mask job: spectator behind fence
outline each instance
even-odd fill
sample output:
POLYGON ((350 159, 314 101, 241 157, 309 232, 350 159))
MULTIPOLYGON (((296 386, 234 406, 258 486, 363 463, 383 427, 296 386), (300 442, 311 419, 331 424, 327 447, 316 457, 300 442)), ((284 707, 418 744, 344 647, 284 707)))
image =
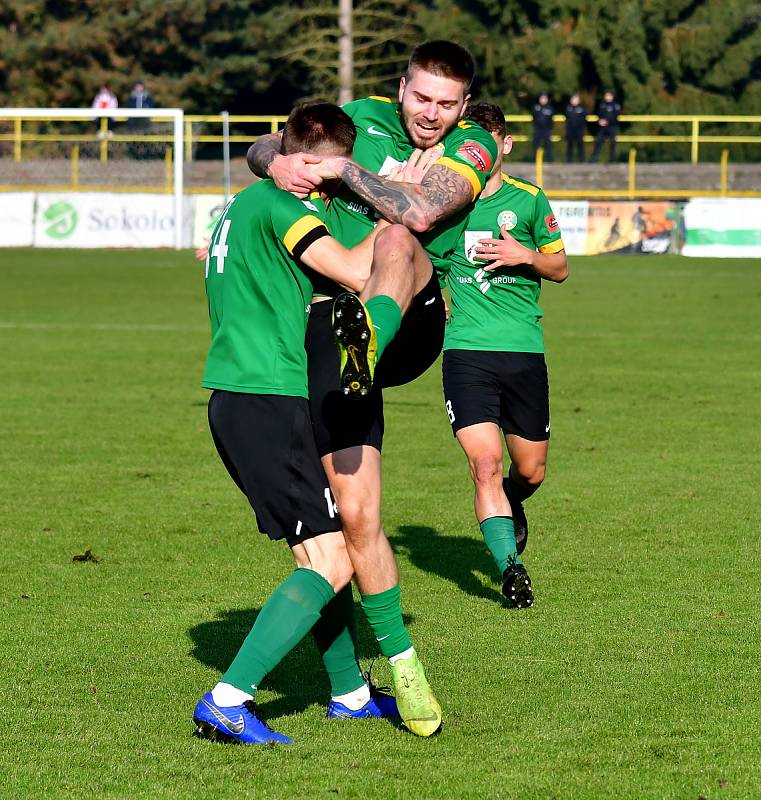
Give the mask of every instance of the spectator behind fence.
POLYGON ((552 121, 554 110, 549 101, 547 93, 543 92, 540 95, 536 104, 534 105, 532 114, 533 118, 533 127, 534 131, 533 136, 534 156, 536 157, 537 152, 540 147, 544 148, 544 153, 546 161, 552 161, 552 145, 551 138, 553 122, 552 121))
POLYGON ((574 161, 574 154, 576 154, 578 162, 583 163, 585 159, 583 138, 586 130, 586 109, 581 104, 579 95, 575 93, 571 97, 565 111, 566 121, 566 141, 567 145, 566 156, 566 160, 569 164, 574 161))
MULTIPOLYGON (((144 81, 138 80, 134 85, 133 89, 128 99, 127 106, 131 109, 150 109, 156 107, 153 98, 146 88, 144 81)), ((127 132, 131 135, 144 135, 150 133, 150 118, 129 117, 127 121, 127 132)), ((130 142, 128 149, 129 154, 134 158, 150 158, 155 156, 148 143, 136 142, 130 142)))
MULTIPOLYGON (((92 105, 92 109, 114 109, 118 108, 118 101, 116 96, 111 90, 108 84, 104 83, 100 87, 98 92, 93 100, 92 105)), ((110 134, 113 122, 112 118, 107 118, 107 128, 110 134)), ((98 126, 98 136, 101 137, 101 125, 100 118, 95 118, 98 126)))
MULTIPOLYGON (((156 107, 153 98, 146 88, 145 84, 142 80, 138 80, 134 85, 133 89, 128 99, 127 107, 133 109, 150 109, 156 107)), ((147 118, 135 118, 133 117, 128 119, 128 126, 131 130, 145 132, 150 128, 150 120, 147 118)))
POLYGON ((618 132, 618 119, 621 112, 621 105, 615 101, 614 93, 609 90, 604 93, 603 101, 599 104, 598 111, 599 121, 592 158, 593 162, 598 160, 599 155, 605 140, 609 141, 609 162, 614 162, 616 155, 616 139, 618 132))

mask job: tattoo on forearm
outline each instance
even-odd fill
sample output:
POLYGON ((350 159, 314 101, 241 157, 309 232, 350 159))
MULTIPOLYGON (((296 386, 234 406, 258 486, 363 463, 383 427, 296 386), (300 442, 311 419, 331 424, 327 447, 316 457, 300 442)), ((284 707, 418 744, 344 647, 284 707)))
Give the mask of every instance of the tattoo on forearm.
POLYGON ((444 166, 436 166, 431 169, 420 187, 386 180, 348 160, 341 176, 346 186, 391 222, 403 224, 411 228, 428 227, 467 205, 473 197, 469 182, 463 177, 444 166))
POLYGON ((429 206, 437 216, 437 219, 442 219, 465 207, 473 198, 472 187, 467 179, 450 169, 440 165, 431 168, 421 184, 421 188, 426 201, 429 206))
POLYGON ((390 221, 404 224, 405 214, 409 214, 411 207, 411 203, 401 184, 385 180, 351 161, 347 161, 342 173, 341 177, 345 185, 366 202, 371 205, 383 216, 390 221))
POLYGON ((280 135, 268 135, 259 138, 249 149, 247 155, 247 162, 250 170, 256 175, 261 178, 267 178, 269 166, 273 160, 280 152, 280 135))

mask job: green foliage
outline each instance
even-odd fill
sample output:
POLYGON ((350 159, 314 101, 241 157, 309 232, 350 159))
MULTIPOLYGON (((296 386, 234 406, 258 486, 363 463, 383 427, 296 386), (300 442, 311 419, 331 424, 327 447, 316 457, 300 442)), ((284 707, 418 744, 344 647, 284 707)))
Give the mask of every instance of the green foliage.
MULTIPOLYGON (((411 47, 426 38, 454 38, 473 50, 479 65, 478 94, 501 103, 509 113, 528 110, 540 90, 549 90, 559 109, 575 89, 591 111, 604 88, 614 88, 629 113, 682 112, 761 113, 759 100, 761 76, 761 3, 744 0, 618 0, 434 0, 430 3, 395 0, 355 0, 355 95, 392 91, 411 47)), ((159 104, 180 106, 191 112, 283 113, 298 99, 311 96, 337 97, 338 80, 338 0, 288 0, 274 5, 266 0, 171 0, 162 4, 151 0, 83 0, 79 1, 19 0, 0 9, 0 104, 47 106, 89 104, 100 82, 109 81, 123 104, 136 77, 144 77, 159 104)))

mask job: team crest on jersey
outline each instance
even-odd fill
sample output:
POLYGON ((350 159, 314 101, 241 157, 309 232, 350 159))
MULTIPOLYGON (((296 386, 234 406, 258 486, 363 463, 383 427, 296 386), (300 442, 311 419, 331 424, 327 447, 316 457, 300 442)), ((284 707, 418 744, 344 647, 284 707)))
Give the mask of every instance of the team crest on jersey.
POLYGON ((464 236, 464 246, 465 256, 468 261, 473 264, 477 263, 478 257, 476 250, 481 239, 492 238, 492 231, 470 231, 466 230, 464 236))
POLYGON ((515 228, 518 221, 516 213, 511 210, 503 210, 498 216, 497 221, 500 228, 504 227, 507 230, 511 230, 515 228))
POLYGON ((472 164, 480 171, 485 173, 490 171, 492 164, 492 160, 487 150, 479 144, 475 142, 466 142, 457 150, 456 155, 472 164))

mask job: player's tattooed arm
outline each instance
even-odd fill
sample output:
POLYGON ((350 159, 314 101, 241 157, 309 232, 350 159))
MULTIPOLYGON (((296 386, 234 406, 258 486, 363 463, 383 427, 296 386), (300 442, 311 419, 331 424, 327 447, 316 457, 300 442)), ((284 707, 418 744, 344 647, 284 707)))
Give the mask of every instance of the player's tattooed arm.
POLYGON ((306 165, 320 163, 320 157, 304 153, 281 154, 282 133, 278 132, 260 137, 249 149, 247 155, 247 162, 250 170, 260 178, 272 178, 277 186, 303 199, 319 185, 319 180, 315 181, 314 175, 306 169, 306 165))
POLYGON ((269 177, 269 168, 274 158, 280 154, 282 134, 278 132, 259 137, 256 142, 252 144, 247 153, 247 163, 250 170, 259 178, 265 178, 269 177))
POLYGON ((428 170, 420 184, 403 183, 382 178, 349 159, 341 158, 328 158, 313 169, 324 177, 340 177, 345 185, 392 223, 399 223, 416 232, 425 232, 472 201, 473 197, 472 187, 467 179, 443 165, 434 165, 428 170))

